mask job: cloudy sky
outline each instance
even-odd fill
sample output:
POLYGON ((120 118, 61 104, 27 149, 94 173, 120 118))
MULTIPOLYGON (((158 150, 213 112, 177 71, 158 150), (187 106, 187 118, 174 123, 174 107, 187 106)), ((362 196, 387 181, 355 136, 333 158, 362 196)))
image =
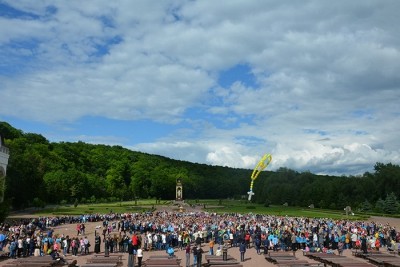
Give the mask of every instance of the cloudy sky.
POLYGON ((0 119, 23 131, 41 134, 51 141, 81 141, 97 144, 121 145, 130 149, 193 162, 252 169, 265 152, 272 154, 273 160, 268 169, 275 170, 281 167, 321 174, 356 175, 372 170, 376 162, 400 164, 400 0, 283 1, 279 0, 183 1, 129 1, 92 1, 0 0, 0 119))

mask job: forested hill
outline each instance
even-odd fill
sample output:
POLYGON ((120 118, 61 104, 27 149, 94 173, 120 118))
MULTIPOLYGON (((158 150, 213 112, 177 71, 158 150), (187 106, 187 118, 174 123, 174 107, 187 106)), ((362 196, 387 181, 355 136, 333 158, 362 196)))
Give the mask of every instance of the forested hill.
MULTIPOLYGON (((40 202, 47 204, 65 202, 89 202, 125 200, 131 200, 136 197, 143 198, 174 199, 176 179, 181 178, 183 185, 183 198, 188 199, 206 199, 239 198, 247 193, 252 170, 231 168, 186 162, 129 150, 119 146, 96 145, 79 142, 74 143, 66 142, 55 143, 49 141, 41 135, 32 133, 25 133, 4 122, 0 122, 0 135, 4 137, 6 146, 10 149, 9 165, 7 170, 5 198, 10 200, 14 208, 33 206, 40 202)), ((321 176, 306 172, 298 172, 283 167, 275 172, 263 171, 256 180, 254 201, 269 204, 283 204, 305 206, 312 204, 316 207, 338 209, 342 209, 348 205, 366 210, 374 210, 389 213, 397 213, 400 194, 400 169, 399 165, 376 163, 374 173, 366 173, 361 177, 349 177, 321 176)))

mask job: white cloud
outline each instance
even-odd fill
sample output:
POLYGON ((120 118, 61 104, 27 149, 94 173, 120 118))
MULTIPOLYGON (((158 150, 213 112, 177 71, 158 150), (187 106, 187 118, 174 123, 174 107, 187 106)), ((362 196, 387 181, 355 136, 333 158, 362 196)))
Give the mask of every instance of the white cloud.
MULTIPOLYGON (((90 2, 16 1, 8 1, 9 5, 36 15, 38 19, 0 17, 0 70, 8 70, 0 73, 0 99, 5 99, 0 106, 0 115, 45 122, 75 121, 88 115, 128 121, 144 119, 177 125, 175 131, 158 140, 128 145, 144 151, 184 160, 237 167, 251 168, 264 153, 274 153, 270 169, 285 167, 322 173, 358 174, 371 169, 376 161, 399 163, 400 145, 397 135, 399 131, 400 67, 400 35, 396 26, 400 1, 353 1, 349 3, 312 1, 298 2, 256 1, 230 1, 228 5, 218 1, 164 1, 155 3, 147 1, 97 1, 95 6, 90 2), (250 86, 239 79, 226 89, 218 84, 218 74, 239 64, 249 66, 258 86, 250 86), (241 143, 238 138, 250 135, 257 143, 241 143), (194 110, 202 115, 188 115, 188 110, 194 110)), ((101 136, 95 136, 92 140, 101 140, 101 136)))

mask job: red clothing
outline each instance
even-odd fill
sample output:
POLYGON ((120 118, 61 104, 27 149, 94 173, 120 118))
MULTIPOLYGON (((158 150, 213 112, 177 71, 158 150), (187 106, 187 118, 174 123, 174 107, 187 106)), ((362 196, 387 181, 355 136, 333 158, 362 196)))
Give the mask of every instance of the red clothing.
POLYGON ((250 236, 251 238, 250 234, 246 234, 245 237, 246 242, 247 241, 250 240, 250 236))
POLYGON ((131 239, 132 245, 134 245, 134 246, 138 245, 138 237, 135 235, 133 235, 131 239))

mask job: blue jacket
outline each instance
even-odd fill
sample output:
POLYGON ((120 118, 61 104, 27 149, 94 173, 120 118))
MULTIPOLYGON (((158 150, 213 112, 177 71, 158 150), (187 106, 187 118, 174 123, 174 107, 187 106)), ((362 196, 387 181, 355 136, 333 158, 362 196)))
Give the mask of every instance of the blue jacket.
POLYGON ((239 251, 242 252, 246 252, 246 244, 245 243, 241 243, 239 247, 239 251))

